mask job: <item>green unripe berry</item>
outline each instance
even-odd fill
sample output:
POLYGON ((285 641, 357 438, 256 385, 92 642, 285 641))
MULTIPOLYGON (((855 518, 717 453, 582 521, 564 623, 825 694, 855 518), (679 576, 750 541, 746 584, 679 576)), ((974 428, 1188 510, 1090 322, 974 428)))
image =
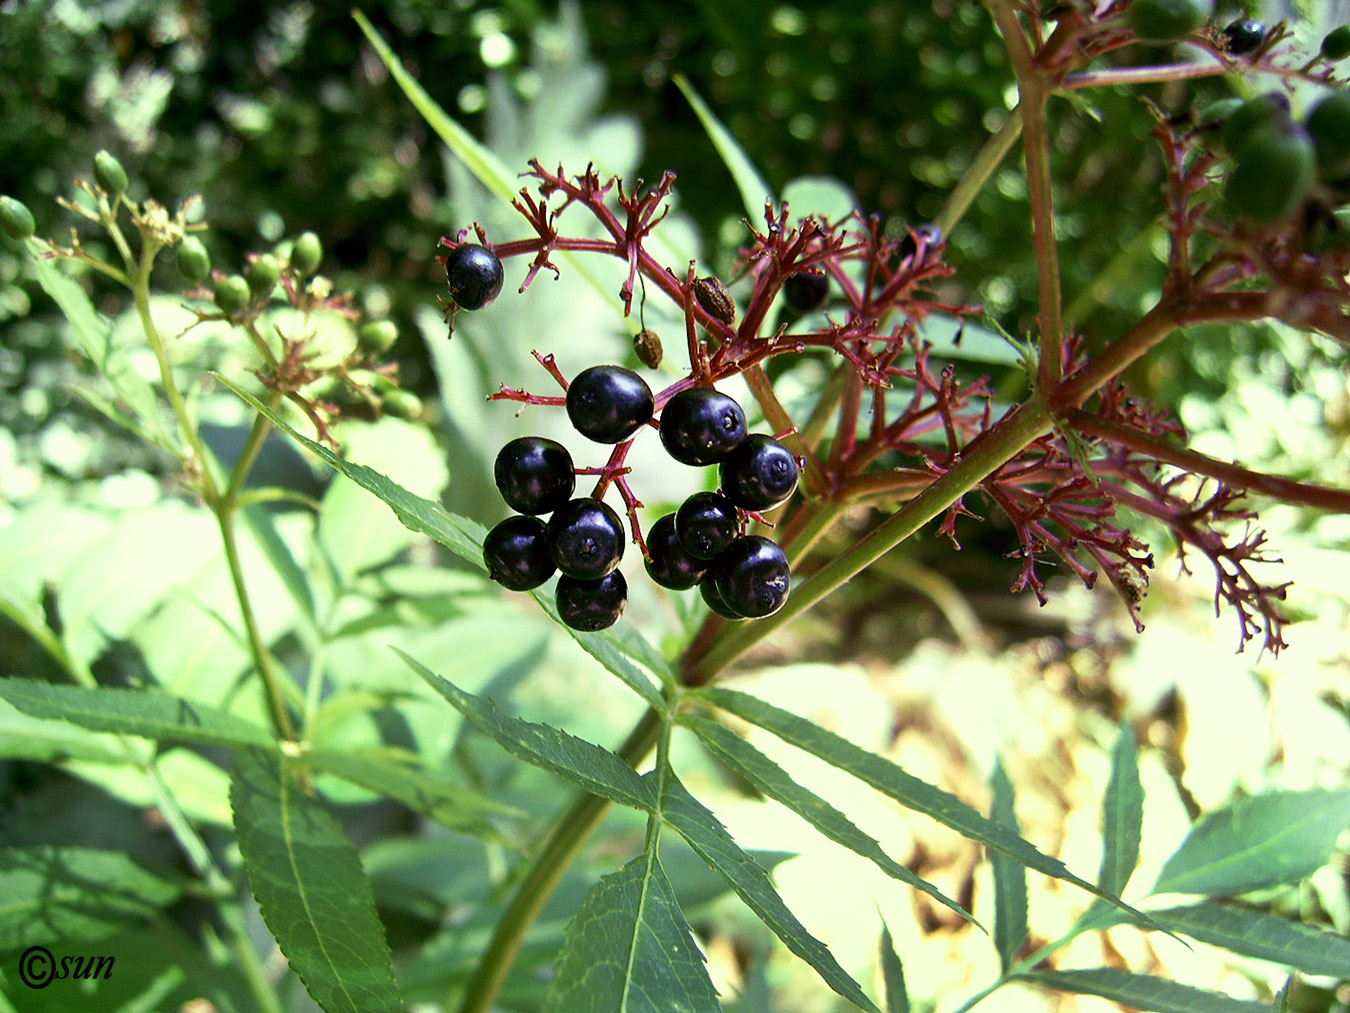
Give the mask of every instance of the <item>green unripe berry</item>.
POLYGON ((270 254, 260 254, 246 268, 247 283, 254 298, 260 299, 268 297, 277 285, 280 275, 280 266, 275 257, 270 254))
POLYGON ((383 410, 387 413, 396 417, 412 420, 417 418, 422 412, 422 401, 414 394, 401 388, 392 388, 383 393, 383 410))
POLYGON ((1128 12, 1130 26, 1140 40, 1152 43, 1169 43, 1179 41, 1199 29, 1213 13, 1213 0, 1135 0, 1128 12))
POLYGON ((1222 145, 1228 152, 1236 157, 1256 138, 1263 132, 1273 127, 1288 129, 1292 123, 1289 100, 1284 94, 1277 92, 1268 92, 1248 100, 1230 114, 1223 124, 1220 136, 1222 145))
POLYGON ((8 196, 2 196, 0 200, 0 227, 12 238, 19 241, 29 238, 34 234, 36 225, 32 214, 25 204, 8 196))
POLYGON ((295 241, 291 251, 290 264, 293 269, 300 274, 306 276, 313 274, 318 268, 322 260, 323 250, 321 240, 313 231, 307 231, 299 236, 295 241))
POLYGON ((176 263, 179 273, 191 284, 200 284, 209 275, 211 263, 209 255, 204 245, 197 237, 189 235, 177 246, 176 263))
POLYGON ((101 150, 94 156, 94 171, 95 179, 99 186, 114 198, 120 197, 126 191, 128 184, 128 177, 121 163, 111 154, 105 150, 101 150))
POLYGON ((1340 91, 1327 94, 1309 110, 1305 123, 1305 127, 1312 140, 1318 168, 1324 178, 1337 179, 1350 172, 1350 93, 1340 91))
POLYGON ((387 352, 397 340, 398 332, 396 325, 388 319, 370 321, 362 325, 358 332, 358 341, 362 348, 375 354, 387 352))
POLYGON ((1227 204, 1240 218, 1258 225, 1270 225, 1289 218, 1297 212, 1312 189, 1316 179, 1316 160, 1312 142, 1306 131, 1294 124, 1263 128, 1236 156, 1236 166, 1228 181, 1225 196, 1227 204))
POLYGON ((1324 58, 1331 61, 1338 61, 1350 55, 1350 25, 1344 25, 1334 30, 1324 37, 1320 50, 1320 55, 1324 58))
POLYGON ((220 281, 215 290, 214 299, 217 306, 228 315, 233 315, 241 312, 249 306, 251 299, 251 292, 249 284, 245 278, 239 275, 231 275, 220 281))

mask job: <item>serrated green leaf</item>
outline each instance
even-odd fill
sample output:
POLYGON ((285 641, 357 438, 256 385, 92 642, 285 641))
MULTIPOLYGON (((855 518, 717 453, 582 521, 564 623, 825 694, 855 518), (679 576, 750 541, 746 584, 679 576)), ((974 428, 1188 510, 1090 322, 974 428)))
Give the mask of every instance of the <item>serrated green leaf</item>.
POLYGON ((1056 990, 1105 998, 1151 1013, 1270 1013, 1270 1007, 1263 1003, 1236 999, 1214 992, 1155 977, 1112 968, 1095 968, 1079 970, 1035 972, 1019 978, 1056 990))
POLYGON ((123 853, 87 848, 41 845, 29 847, 0 849, 0 953, 53 942, 93 941, 111 935, 126 921, 146 918, 178 899, 180 886, 146 871, 123 853))
POLYGON ((251 887, 269 929, 315 1002, 328 1013, 397 1013, 404 1008, 370 886, 353 845, 327 810, 303 788, 280 755, 250 748, 235 753, 231 793, 238 842, 251 887))
POLYGON ((492 737, 509 752, 531 764, 560 776, 603 798, 649 812, 655 808, 657 801, 653 789, 626 762, 610 751, 550 726, 530 722, 505 714, 490 700, 463 691, 396 648, 397 653, 430 685, 457 709, 473 727, 492 737))
MULTIPOLYGON (((374 469, 345 460, 326 447, 300 434, 258 399, 221 376, 217 378, 279 428, 339 472, 386 503, 408 529, 427 535, 480 569, 485 569, 482 556, 482 541, 488 529, 475 521, 446 511, 440 504, 414 494, 374 469)), ((649 679, 628 661, 627 657, 636 656, 650 667, 657 666, 661 655, 635 630, 582 633, 567 629, 580 646, 654 707, 662 706, 662 698, 649 679)), ((560 624, 550 591, 543 589, 531 593, 550 616, 560 624)), ((673 679, 669 663, 661 659, 655 670, 662 679, 673 679)))
POLYGON ((833 957, 827 946, 810 934, 788 908, 773 886, 766 871, 738 845, 712 813, 694 798, 672 774, 666 774, 661 799, 661 814, 667 824, 682 836, 696 853, 726 878, 738 895, 790 950, 813 967, 825 982, 841 996, 870 1013, 881 1012, 833 957))
POLYGON ((912 775, 890 761, 865 750, 814 723, 750 695, 716 686, 697 691, 705 700, 779 736, 787 742, 843 770, 913 810, 924 813, 970 839, 1012 857, 1029 868, 1073 884, 1130 912, 1133 916, 1147 920, 1143 914, 1070 872, 1060 861, 1044 854, 1015 832, 988 819, 960 799, 912 775))
POLYGON ((329 773, 381 795, 395 800, 449 828, 481 837, 500 837, 485 818, 492 815, 519 815, 519 810, 490 800, 391 755, 382 755, 368 750, 344 752, 319 749, 304 753, 301 761, 314 769, 329 773))
POLYGON ((353 11, 352 15, 396 83, 439 137, 465 164, 488 190, 508 203, 515 198, 518 185, 517 177, 501 163, 493 153, 447 115, 406 70, 379 34, 360 11, 353 11))
POLYGON ((703 958, 656 855, 650 851, 604 878, 592 889, 568 925, 558 969, 544 1004, 545 1013, 714 1013, 721 1009, 703 958))
MULTIPOLYGON (((993 850, 990 855, 994 883, 995 901, 994 939, 1002 971, 1005 975, 1015 962, 1017 953, 1028 934, 1028 904, 1025 865, 1011 857, 993 850)), ((991 779, 992 795, 991 817, 997 823, 1020 835, 1020 828, 1015 811, 1015 791, 1000 758, 995 763, 991 779)))
POLYGON ((774 200, 773 192, 731 132, 723 125, 682 73, 675 73, 671 78, 690 104, 730 173, 739 192, 749 221, 761 221, 766 200, 774 200))
POLYGON ((17 678, 0 680, 0 697, 25 713, 40 718, 65 721, 93 731, 121 733, 168 742, 236 747, 245 746, 275 748, 274 742, 263 728, 230 714, 186 700, 151 691, 60 686, 17 678))
POLYGON ((901 960, 894 948, 893 941, 887 926, 883 922, 883 930, 880 942, 880 954, 886 997, 886 1013, 910 1013, 910 1005, 901 960))
POLYGON ((1128 725, 1123 725, 1119 733, 1112 754, 1111 767, 1102 810, 1103 855, 1097 882, 1102 889, 1118 895, 1124 891, 1138 862, 1143 814, 1144 795, 1139 773, 1138 758, 1134 737, 1128 725))
POLYGON ((1236 953, 1277 963, 1312 975, 1343 976, 1350 972, 1350 940, 1261 911, 1205 901, 1194 905, 1176 907, 1150 912, 1150 916, 1165 928, 1236 953))
POLYGON ((7 703, 0 704, 0 757, 54 763, 70 760, 83 760, 105 763, 131 762, 126 752, 114 737, 95 733, 67 722, 33 717, 7 703))
POLYGON ((1151 892, 1231 895, 1303 879, 1327 863, 1340 832, 1350 825, 1350 790, 1277 791, 1243 799, 1203 815, 1163 867, 1151 892))
POLYGON ((933 885, 893 860, 873 838, 863 832, 843 813, 813 792, 796 783, 780 766, 736 733, 718 723, 687 713, 679 718, 680 722, 694 731, 711 751, 765 795, 781 803, 808 822, 825 836, 873 862, 885 873, 922 891, 966 919, 979 924, 972 914, 933 885))

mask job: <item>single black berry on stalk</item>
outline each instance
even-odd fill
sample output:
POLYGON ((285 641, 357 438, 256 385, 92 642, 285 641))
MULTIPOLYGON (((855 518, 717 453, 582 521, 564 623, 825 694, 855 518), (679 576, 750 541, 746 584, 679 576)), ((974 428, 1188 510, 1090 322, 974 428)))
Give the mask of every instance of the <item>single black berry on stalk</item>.
POLYGON ((520 513, 534 515, 551 513, 571 498, 575 488, 575 472, 570 454, 559 442, 539 437, 522 437, 511 441, 500 450, 495 460, 494 471, 495 482, 507 504, 520 513))
POLYGON ((609 574, 616 568, 623 554, 625 537, 620 519, 613 509, 599 500, 585 497, 573 499, 555 510, 546 527, 548 547, 556 566, 566 575, 583 580, 596 580, 609 574))
POLYGON ((922 240, 926 251, 930 251, 942 242, 942 231, 934 224, 921 224, 905 234, 899 243, 898 250, 899 255, 902 259, 914 255, 918 250, 918 240, 922 240))
POLYGON ((484 540, 483 553, 489 576, 496 582, 513 591, 525 591, 539 586, 552 576, 556 568, 547 543, 545 526, 537 517, 513 516, 502 521, 489 531, 484 540))
POLYGON ((705 603, 713 613, 726 620, 740 620, 746 617, 731 607, 723 598, 714 578, 709 573, 699 584, 700 593, 705 603))
POLYGON ((784 282, 783 293, 787 306, 797 314, 806 314, 821 308, 828 300, 830 288, 829 276, 820 271, 809 271, 792 275, 784 282))
POLYGON ((1232 22, 1223 29, 1224 40, 1227 51, 1234 55, 1245 55, 1258 49, 1265 40, 1266 26, 1260 21, 1249 19, 1240 19, 1232 22))
POLYGON ((456 305, 465 310, 477 310, 485 307, 494 301, 502 289, 504 278, 503 266, 495 252, 477 244, 461 244, 447 254, 445 263, 449 293, 456 305))
POLYGON ((720 555, 731 543, 739 532, 739 515, 735 506, 724 496, 709 491, 692 494, 680 507, 676 514, 675 527, 680 544, 688 554, 700 560, 711 561, 720 555))
POLYGON ((797 462, 786 446, 772 437, 761 434, 751 434, 719 467, 719 477, 723 493, 733 504, 747 510, 760 511, 774 507, 787 500, 795 491, 798 480, 797 462))
POLYGON ((694 558, 681 546, 676 533, 676 515, 672 513, 663 516, 652 525, 646 536, 646 543, 649 557, 645 565, 650 578, 660 586, 671 589, 681 590, 693 587, 702 579, 707 566, 706 561, 694 558))
POLYGON ((653 417, 654 399, 650 387, 636 372, 617 365, 599 365, 583 370, 569 385, 566 397, 566 409, 573 426, 583 435, 596 442, 616 444, 628 439, 653 417))
POLYGON ((663 445, 674 459, 685 464, 699 466, 718 463, 732 453, 747 437, 747 422, 742 408, 734 399, 711 388, 696 387, 682 391, 671 398, 662 411, 660 433, 663 445))
POLYGON ((559 580, 556 591, 556 605, 561 619, 569 627, 578 631, 593 632, 605 629, 612 625, 621 617, 627 602, 627 584, 622 572, 617 570, 597 580, 581 580, 564 575, 559 580))
POLYGON ((738 537, 725 552, 718 557, 710 571, 717 593, 728 608, 748 618, 762 618, 774 614, 786 603, 790 588, 790 568, 786 555, 778 545, 769 539, 755 534, 738 537))

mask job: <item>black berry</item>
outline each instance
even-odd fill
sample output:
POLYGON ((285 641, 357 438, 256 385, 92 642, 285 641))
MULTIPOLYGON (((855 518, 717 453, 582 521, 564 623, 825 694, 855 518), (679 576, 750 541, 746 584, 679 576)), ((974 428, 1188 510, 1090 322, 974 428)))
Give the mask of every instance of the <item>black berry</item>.
POLYGON ((709 491, 692 494, 680 507, 676 513, 675 527, 680 544, 689 555, 699 560, 710 561, 716 558, 729 546, 739 531, 739 515, 734 505, 724 496, 709 491))
POLYGON ((566 398, 567 413, 574 427, 587 438, 600 443, 617 444, 631 437, 653 417, 654 399, 650 387, 636 372, 617 365, 600 365, 583 370, 568 387, 566 398))
POLYGON ((739 404, 732 398, 713 389, 697 387, 682 391, 671 398, 662 411, 660 433, 662 442, 669 454, 681 463, 699 466, 717 463, 725 459, 743 443, 747 434, 746 418, 739 404))
POLYGON ((918 242, 923 241, 925 251, 931 251, 942 242, 942 231, 934 224, 921 224, 910 231, 901 239, 898 248, 899 257, 903 258, 913 256, 918 250, 918 242))
POLYGON ((477 310, 489 305, 500 293, 504 279, 504 271, 500 260, 495 252, 476 244, 461 244, 448 253, 445 263, 449 293, 454 302, 463 310, 477 310))
POLYGON ((582 580, 596 580, 609 574, 616 568, 623 554, 625 541, 624 531, 618 515, 607 504, 592 498, 575 498, 556 509, 546 527, 548 547, 554 561, 563 574, 582 580))
POLYGON ((771 508, 787 500, 795 491, 798 480, 798 470, 796 460, 786 446, 774 438, 761 434, 752 434, 719 466, 719 475, 723 493, 733 504, 747 510, 760 511, 771 508))
POLYGON ((507 504, 520 513, 534 515, 551 513, 570 499, 575 488, 575 473, 571 457, 565 447, 553 440, 539 437, 522 437, 511 441, 500 450, 495 460, 494 471, 495 482, 507 504))
POLYGON ((798 314, 805 314, 821 308, 828 299, 830 288, 829 279, 826 274, 816 271, 810 271, 791 275, 783 284, 783 294, 788 307, 798 314))
POLYGON ((627 584, 622 572, 617 570, 597 580, 581 580, 564 575, 559 580, 556 592, 556 604, 561 619, 570 628, 581 631, 592 632, 602 630, 614 624, 623 613, 627 599, 627 584))
POLYGON ((483 551, 485 564, 492 579, 510 590, 521 591, 532 589, 542 584, 554 573, 556 568, 547 544, 545 525, 536 517, 514 516, 502 521, 489 531, 484 541, 483 551))
POLYGON ((701 597, 713 613, 725 619, 732 620, 738 620, 747 618, 733 609, 726 603, 717 587, 716 581, 709 575, 704 578, 699 585, 701 597))
POLYGON ((703 578, 707 563, 690 555, 679 542, 676 532, 676 514, 666 514, 656 521, 647 533, 646 542, 649 557, 645 565, 649 576, 660 586, 671 589, 681 590, 693 587, 703 578))
POLYGON ((1234 55, 1245 55, 1258 49, 1265 40, 1266 26, 1260 21, 1248 19, 1240 19, 1232 22, 1223 29, 1224 40, 1227 51, 1234 55))
POLYGON ((717 593, 727 608, 748 618, 763 618, 776 613, 787 601, 790 588, 790 568, 786 555, 780 547, 769 539, 756 535, 746 535, 736 539, 716 561, 710 571, 717 593))

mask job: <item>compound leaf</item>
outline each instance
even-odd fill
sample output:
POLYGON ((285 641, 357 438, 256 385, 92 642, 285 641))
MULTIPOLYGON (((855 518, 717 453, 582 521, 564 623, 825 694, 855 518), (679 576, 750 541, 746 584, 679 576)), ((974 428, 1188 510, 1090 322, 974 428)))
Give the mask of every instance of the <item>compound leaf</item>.
POLYGON ((589 893, 567 927, 561 958, 544 1005, 545 1013, 717 1013, 721 1008, 701 954, 670 885, 653 849, 601 880, 589 893))
POLYGON ((549 725, 534 723, 503 713, 491 700, 465 692, 399 650, 399 655, 430 685, 457 709, 473 727, 493 738, 509 752, 535 766, 553 773, 603 798, 645 811, 653 811, 657 802, 654 791, 628 764, 614 753, 549 725))
MULTIPOLYGON (((1014 962, 1018 951, 1028 934, 1028 906, 1026 876, 1026 867, 1014 858, 996 851, 991 851, 990 856, 994 882, 995 902, 994 941, 1000 958, 1001 970, 1006 974, 1014 962)), ((1021 833, 1015 811, 1015 791, 1000 760, 996 760, 991 780, 992 796, 991 815, 994 821, 1017 833, 1021 833)))
POLYGON ((874 839, 862 831, 843 813, 813 792, 796 783, 780 766, 736 733, 718 723, 693 715, 684 715, 679 720, 696 733, 711 751, 764 794, 788 807, 827 837, 873 862, 888 875, 926 893, 964 918, 975 922, 974 916, 956 901, 949 898, 933 885, 893 860, 874 839))
POLYGON ((1202 815, 1175 853, 1165 862, 1152 892, 1230 895, 1301 880, 1327 863, 1340 832, 1350 825, 1350 789, 1332 790, 1277 791, 1242 799, 1202 815))
POLYGON ((328 1013, 397 1013, 404 1009, 382 925, 375 909, 372 891, 354 846, 327 810, 305 790, 280 754, 245 748, 235 753, 231 791, 238 842, 251 887, 268 927, 314 1001, 328 1013))
POLYGON ((262 727, 228 713, 183 699, 152 691, 51 685, 33 680, 12 678, 0 680, 0 697, 31 717, 65 721, 96 732, 111 732, 137 736, 168 742, 234 747, 247 746, 274 748, 274 742, 262 727))
POLYGON ((826 945, 809 933, 788 908, 773 886, 766 871, 738 845, 714 815, 693 797, 673 775, 667 773, 661 798, 661 813, 666 822, 683 837, 694 851, 723 876, 742 899, 791 951, 812 966, 827 984, 841 996, 870 1013, 881 1013, 859 986, 836 961, 826 945))
POLYGON ((1236 999, 1214 992, 1155 977, 1112 968, 1095 968, 1079 970, 1036 972, 1019 977, 1025 980, 1061 991, 1097 996, 1152 1013, 1270 1013, 1270 1007, 1262 1003, 1236 999))

